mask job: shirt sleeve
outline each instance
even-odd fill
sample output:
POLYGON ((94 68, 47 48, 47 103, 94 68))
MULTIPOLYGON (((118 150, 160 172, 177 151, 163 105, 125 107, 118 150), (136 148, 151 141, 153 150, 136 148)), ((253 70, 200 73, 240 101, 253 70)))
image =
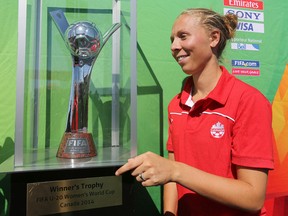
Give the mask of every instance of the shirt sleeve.
POLYGON ((248 167, 274 169, 273 152, 273 141, 272 118, 272 112, 270 103, 260 92, 256 91, 251 92, 243 94, 239 103, 238 109, 233 129, 232 158, 232 163, 235 164, 248 167))

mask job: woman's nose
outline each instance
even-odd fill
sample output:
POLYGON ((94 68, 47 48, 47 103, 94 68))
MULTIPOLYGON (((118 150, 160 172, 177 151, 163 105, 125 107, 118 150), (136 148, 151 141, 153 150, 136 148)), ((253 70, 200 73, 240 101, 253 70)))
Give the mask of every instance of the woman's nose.
POLYGON ((175 39, 171 42, 171 44, 170 48, 172 52, 175 51, 179 50, 180 49, 180 45, 179 40, 175 39))

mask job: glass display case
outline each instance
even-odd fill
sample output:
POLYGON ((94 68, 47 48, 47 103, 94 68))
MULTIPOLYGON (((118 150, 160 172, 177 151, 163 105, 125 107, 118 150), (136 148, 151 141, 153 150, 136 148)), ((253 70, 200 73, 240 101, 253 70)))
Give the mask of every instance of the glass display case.
MULTIPOLYGON (((74 1, 60 0, 20 0, 19 4, 18 17, 18 52, 15 139, 15 153, 13 158, 1 164, 1 172, 12 172, 19 171, 90 167, 118 166, 137 154, 136 101, 137 94, 136 63, 137 44, 136 39, 136 0, 78 0, 74 1), (57 154, 59 150, 65 132, 82 134, 84 129, 92 138, 96 153, 86 156, 80 154, 73 158, 74 152, 69 150, 72 157, 62 157, 57 154), (92 35, 98 34, 98 42, 87 33, 85 42, 82 38, 72 45, 77 46, 81 43, 95 43, 90 51, 98 47, 97 55, 89 62, 86 57, 79 57, 82 48, 74 48, 74 55, 67 44, 72 41, 68 36, 73 33, 67 33, 67 26, 81 22, 92 22, 92 35), (80 83, 82 78, 75 73, 89 73, 89 78, 83 91, 87 94, 81 93, 75 98, 80 87, 75 85, 77 78, 80 83), (55 21, 60 14, 52 15, 56 11, 60 11, 66 20, 66 25, 55 21), (120 27, 110 32, 110 27, 118 23, 120 27), (88 72, 82 68, 81 63, 90 68, 88 72), (79 124, 84 124, 81 130, 79 124)), ((78 140, 70 139, 70 143, 77 154, 85 138, 78 140)), ((76 28, 74 36, 78 34, 76 28)))

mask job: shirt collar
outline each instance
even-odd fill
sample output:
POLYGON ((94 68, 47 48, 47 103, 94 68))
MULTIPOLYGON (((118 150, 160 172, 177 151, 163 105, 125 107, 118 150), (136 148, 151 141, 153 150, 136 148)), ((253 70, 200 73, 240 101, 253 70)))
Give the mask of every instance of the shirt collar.
MULTIPOLYGON (((204 100, 208 99, 209 98, 223 105, 226 103, 229 93, 230 93, 235 81, 235 77, 230 74, 224 66, 220 66, 222 73, 220 78, 216 86, 215 87, 208 95, 204 100)), ((181 104, 187 105, 187 106, 191 107, 195 104, 193 103, 191 94, 192 94, 193 81, 193 77, 191 76, 189 77, 188 77, 186 81, 183 89, 181 95, 181 104)))

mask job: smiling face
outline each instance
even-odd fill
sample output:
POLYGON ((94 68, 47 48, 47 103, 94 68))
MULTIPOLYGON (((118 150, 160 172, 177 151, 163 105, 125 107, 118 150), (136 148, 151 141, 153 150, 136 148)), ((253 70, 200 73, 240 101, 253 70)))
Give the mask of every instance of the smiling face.
POLYGON ((190 75, 202 72, 211 61, 218 61, 211 49, 216 46, 215 41, 211 35, 203 26, 199 24, 199 17, 187 14, 183 14, 178 17, 173 26, 171 34, 171 47, 172 55, 178 63, 182 68, 185 73, 190 75))

